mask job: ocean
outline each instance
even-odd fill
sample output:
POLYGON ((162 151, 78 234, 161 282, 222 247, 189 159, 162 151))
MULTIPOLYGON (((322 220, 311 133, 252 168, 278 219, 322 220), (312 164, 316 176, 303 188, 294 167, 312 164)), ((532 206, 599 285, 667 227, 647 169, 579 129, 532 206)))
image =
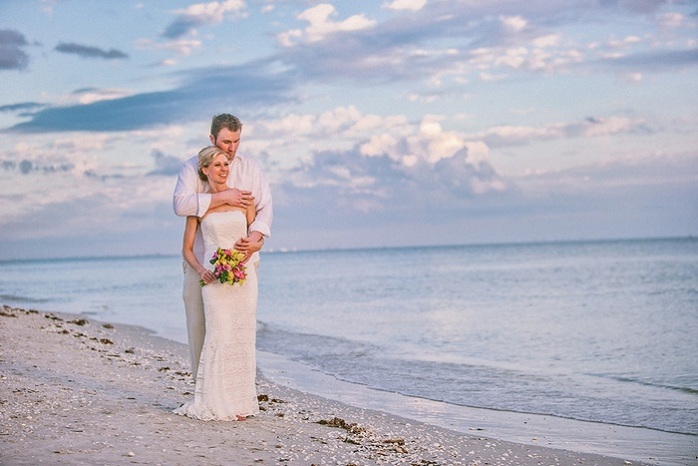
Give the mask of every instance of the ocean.
MULTIPOLYGON (((257 349, 283 357, 325 375, 371 389, 437 402, 442 406, 462 406, 531 414, 698 436, 698 239, 623 240, 284 252, 266 252, 261 259, 257 349)), ((186 332, 181 293, 181 259, 176 256, 10 261, 0 262, 0 304, 49 311, 80 313, 102 321, 132 324, 152 329, 157 335, 186 343, 186 332)))

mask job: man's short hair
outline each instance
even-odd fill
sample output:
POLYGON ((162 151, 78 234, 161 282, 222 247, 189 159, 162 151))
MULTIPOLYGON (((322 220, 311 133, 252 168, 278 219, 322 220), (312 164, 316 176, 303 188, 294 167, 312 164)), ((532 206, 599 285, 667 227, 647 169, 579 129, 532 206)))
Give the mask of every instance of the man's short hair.
POLYGON ((211 135, 216 139, 220 131, 224 128, 226 128, 233 132, 240 131, 242 128, 242 124, 240 120, 236 117, 230 114, 224 113, 225 114, 220 114, 213 117, 211 125, 211 135))

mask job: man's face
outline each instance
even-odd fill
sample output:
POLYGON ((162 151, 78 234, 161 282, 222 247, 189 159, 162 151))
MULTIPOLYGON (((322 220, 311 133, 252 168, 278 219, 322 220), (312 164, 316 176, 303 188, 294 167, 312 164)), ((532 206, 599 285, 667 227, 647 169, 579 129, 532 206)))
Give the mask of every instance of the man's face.
POLYGON ((219 132, 215 140, 211 134, 210 138, 212 143, 214 144, 226 153, 231 161, 232 161, 235 156, 240 143, 241 134, 240 130, 233 132, 226 128, 222 128, 219 132))

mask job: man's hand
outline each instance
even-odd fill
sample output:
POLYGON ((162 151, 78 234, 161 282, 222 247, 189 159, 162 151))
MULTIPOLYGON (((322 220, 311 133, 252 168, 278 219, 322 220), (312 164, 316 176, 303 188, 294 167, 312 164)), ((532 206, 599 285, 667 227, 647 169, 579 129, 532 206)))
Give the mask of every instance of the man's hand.
POLYGON ((222 199, 222 203, 227 204, 234 207, 239 207, 245 209, 254 203, 254 197, 250 191, 240 190, 236 188, 231 188, 231 189, 217 193, 217 195, 220 195, 222 199))
POLYGON ((235 249, 244 253, 249 257, 254 253, 262 249, 264 242, 264 237, 260 232, 256 231, 252 231, 248 237, 242 238, 235 243, 234 247, 235 249))

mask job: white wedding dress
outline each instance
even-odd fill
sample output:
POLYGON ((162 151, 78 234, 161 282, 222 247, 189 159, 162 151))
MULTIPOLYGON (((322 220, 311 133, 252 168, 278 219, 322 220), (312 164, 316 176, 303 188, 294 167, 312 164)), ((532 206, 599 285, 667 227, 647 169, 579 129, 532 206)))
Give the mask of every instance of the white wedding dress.
MULTIPOLYGON (((242 286, 238 284, 232 285, 215 282, 202 287, 206 331, 197 374, 194 398, 175 410, 175 413, 203 420, 236 420, 238 416, 250 416, 259 413, 255 382, 256 370, 255 346, 256 342, 256 315, 258 287, 255 265, 249 264, 247 268, 247 277, 242 286)), ((205 247, 205 267, 211 269, 210 259, 219 247, 232 249, 237 240, 247 235, 247 224, 244 212, 237 210, 207 213, 200 223, 205 247)))

